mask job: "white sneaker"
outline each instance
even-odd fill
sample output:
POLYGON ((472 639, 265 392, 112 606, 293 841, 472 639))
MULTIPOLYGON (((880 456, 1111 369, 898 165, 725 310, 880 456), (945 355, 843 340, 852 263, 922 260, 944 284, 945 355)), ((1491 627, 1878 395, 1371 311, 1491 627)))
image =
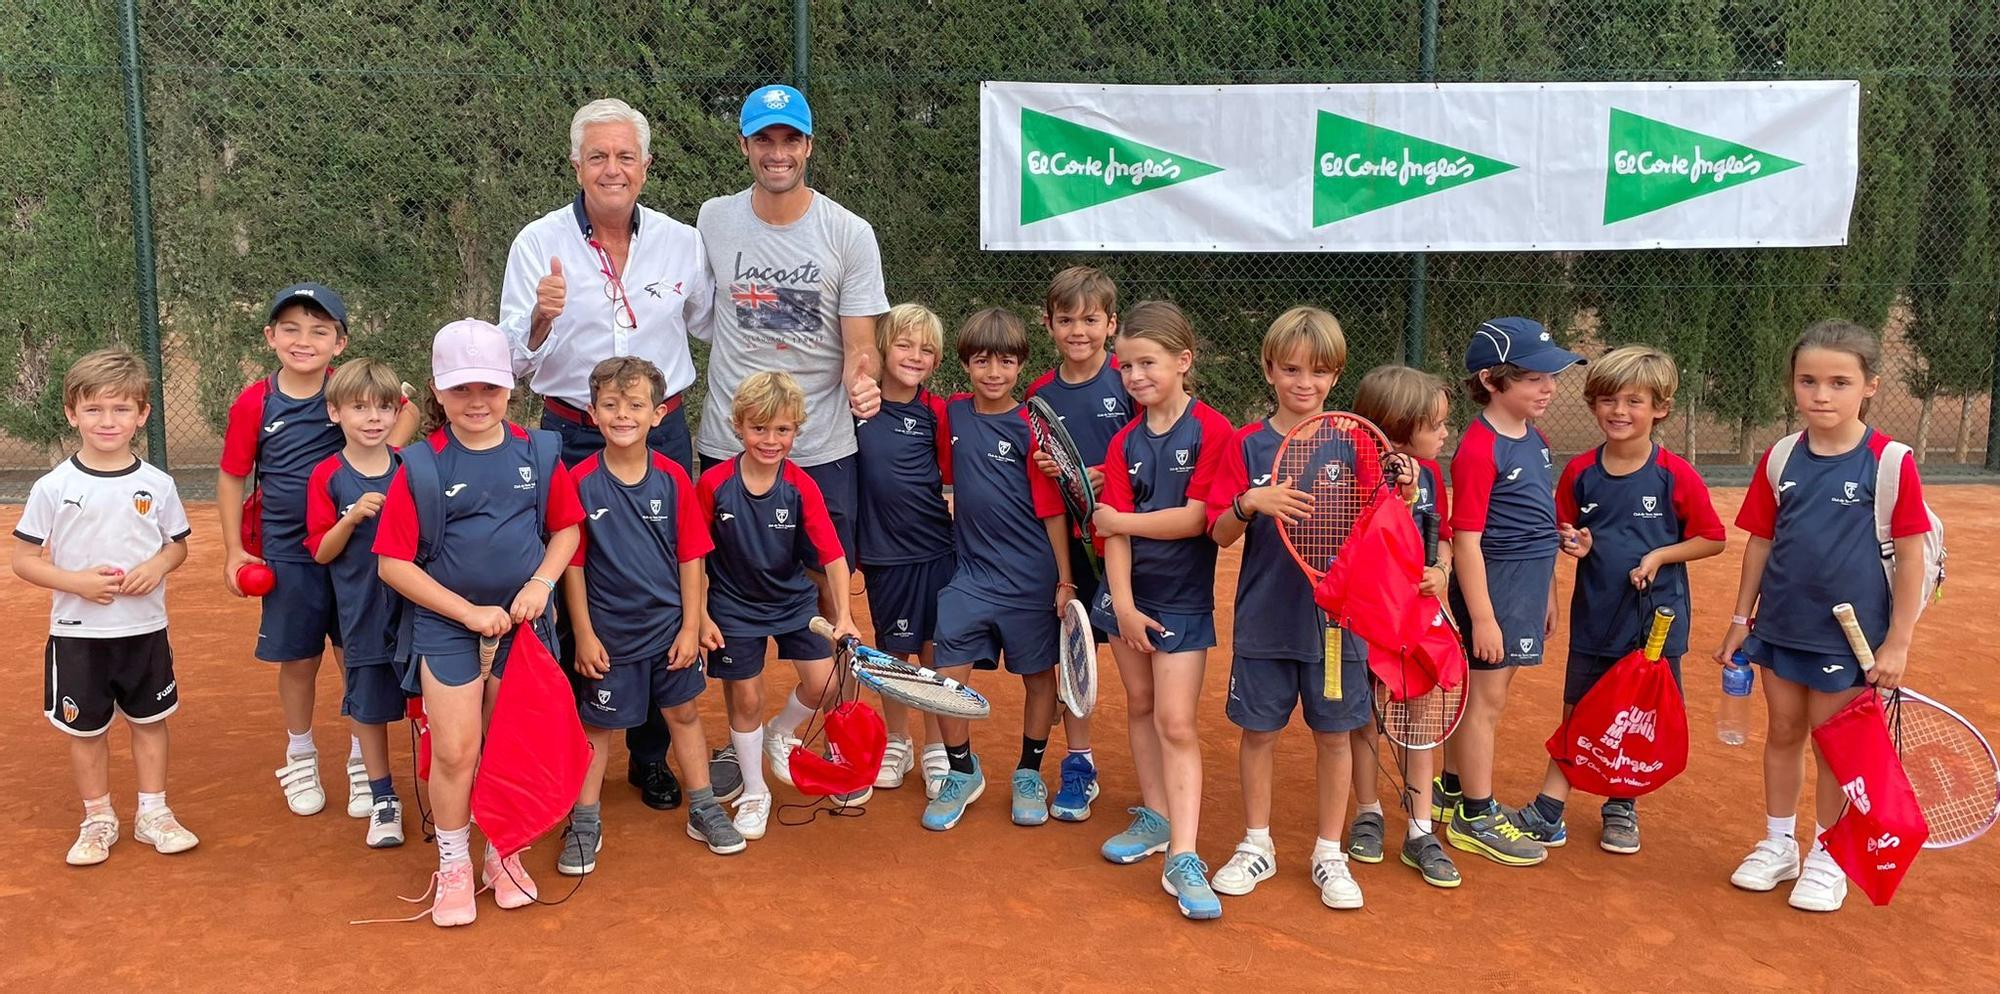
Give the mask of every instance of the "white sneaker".
POLYGON ((913 768, 912 742, 908 737, 892 735, 888 739, 880 769, 874 786, 883 789, 895 789, 900 787, 906 774, 913 768))
POLYGON ((1844 902, 1848 887, 1847 876, 1824 848, 1815 848, 1805 859, 1802 870, 1788 900, 1790 906, 1799 910, 1817 912, 1831 912, 1839 910, 1844 902))
POLYGON ((347 802, 347 815, 352 818, 369 818, 373 809, 373 800, 366 768, 361 759, 355 757, 349 759, 346 769, 349 787, 347 802))
POLYGON ((393 796, 383 798, 380 802, 371 804, 371 815, 366 836, 367 847, 378 849, 399 847, 404 844, 405 838, 402 823, 402 806, 399 798, 393 796))
POLYGON ((949 761, 945 747, 940 743, 933 743, 924 747, 921 759, 921 765, 925 781, 925 789, 928 800, 935 800, 950 770, 949 761))
POLYGON ((1276 872, 1275 853, 1246 839, 1238 845, 1230 858, 1213 876, 1210 886, 1218 892, 1230 896, 1249 895, 1259 882, 1271 878, 1276 872))
POLYGON ((135 821, 134 837, 136 841, 154 846, 161 854, 173 854, 190 850, 198 844, 198 838, 179 823, 170 809, 162 808, 148 814, 140 814, 135 821))
POLYGON ((799 747, 802 743, 798 737, 787 733, 782 733, 768 723, 763 727, 765 752, 772 777, 787 786, 794 786, 789 767, 789 757, 793 749, 799 747))
POLYGON ((1358 909, 1363 907, 1363 895, 1358 883, 1352 878, 1346 853, 1342 852, 1314 860, 1311 869, 1311 876, 1315 884, 1319 886, 1321 902, 1326 906, 1335 909, 1358 909))
POLYGON ((274 774, 281 784, 288 808, 296 815, 305 816, 316 814, 324 808, 326 798, 317 769, 317 753, 302 756, 290 757, 287 763, 274 774))
POLYGON ((119 836, 120 826, 116 814, 107 813, 88 816, 81 824, 78 838, 66 854, 66 862, 73 866, 95 865, 105 861, 111 848, 119 836))
POLYGON ((755 794, 744 793, 733 804, 735 812, 731 822, 745 840, 759 840, 765 835, 772 803, 772 796, 768 793, 755 794))
POLYGON ((1730 881, 1735 887, 1756 892, 1769 892, 1781 882, 1800 877, 1800 852, 1796 840, 1790 837, 1778 838, 1767 837, 1759 842, 1731 876, 1730 881))

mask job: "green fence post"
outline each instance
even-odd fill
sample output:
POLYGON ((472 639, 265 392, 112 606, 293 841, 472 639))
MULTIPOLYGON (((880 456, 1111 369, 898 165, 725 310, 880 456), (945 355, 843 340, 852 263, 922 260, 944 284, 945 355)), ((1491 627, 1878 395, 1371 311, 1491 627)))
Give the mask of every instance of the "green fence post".
POLYGON ((2000 326, 1996 326, 1990 394, 1985 468, 1989 471, 2000 472, 2000 326))
POLYGON ((150 461, 165 471, 168 467, 163 367, 148 172, 144 92, 139 49, 137 0, 122 0, 122 67, 133 229, 136 296, 145 356, 152 378, 152 413, 147 422, 147 448, 150 461))
MULTIPOLYGON (((1403 360, 1406 365, 1421 369, 1425 367, 1425 338, 1427 279, 1427 254, 1419 252, 1411 254, 1409 303, 1403 350, 1403 360)), ((1424 0, 1420 30, 1420 75, 1425 82, 1434 81, 1436 76, 1436 55, 1438 24, 1438 0, 1424 0)))
POLYGON ((810 61, 809 47, 810 37, 809 0, 794 0, 793 7, 794 22, 793 85, 803 93, 808 93, 810 61))

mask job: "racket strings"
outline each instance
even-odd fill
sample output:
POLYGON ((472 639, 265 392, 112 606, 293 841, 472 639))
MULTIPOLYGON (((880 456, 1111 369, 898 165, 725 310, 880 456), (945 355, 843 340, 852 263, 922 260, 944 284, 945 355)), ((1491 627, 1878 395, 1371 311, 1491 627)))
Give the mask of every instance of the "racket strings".
POLYGON ((1312 512, 1294 522, 1279 518, 1281 532, 1294 554, 1315 575, 1324 573, 1385 481, 1383 468, 1386 451, 1373 427, 1348 416, 1320 417, 1299 426, 1282 442, 1274 462, 1272 482, 1289 481, 1312 498, 1312 512))
POLYGON ((1888 700, 1889 722, 1906 773, 1931 832, 1933 844, 1954 844, 1980 835, 1995 819, 1996 805, 2000 805, 2000 780, 1991 751, 1964 722, 1929 704, 1909 700, 1899 693, 1888 700))

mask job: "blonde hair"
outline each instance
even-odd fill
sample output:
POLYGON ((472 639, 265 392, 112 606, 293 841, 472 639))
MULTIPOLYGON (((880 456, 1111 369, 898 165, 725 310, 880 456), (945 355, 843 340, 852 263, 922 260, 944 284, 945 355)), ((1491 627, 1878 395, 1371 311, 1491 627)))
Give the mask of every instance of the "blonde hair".
POLYGON ((1305 349, 1311 363, 1331 369, 1337 381, 1344 369, 1348 356, 1348 349, 1340 323, 1330 312, 1319 308, 1301 305, 1288 309, 1272 323, 1264 336, 1262 346, 1262 361, 1267 372, 1277 363, 1301 348, 1305 349))
POLYGON ((1197 345, 1195 332, 1182 310, 1172 302, 1161 300, 1149 300, 1135 304, 1119 330, 1120 337, 1152 341, 1171 354, 1196 351, 1197 345))
POLYGON ((66 372, 63 383, 63 402, 65 407, 73 411, 86 399, 101 394, 135 400, 143 407, 148 405, 150 400, 151 377, 144 363, 137 355, 123 348, 110 347, 91 352, 78 359, 66 372))
POLYGON ((374 359, 362 358, 341 365, 328 380, 324 393, 327 404, 336 408, 357 402, 394 405, 402 398, 400 379, 387 364, 374 359))
POLYGON ((1109 317, 1117 317, 1117 289, 1112 279, 1099 270, 1086 266, 1072 266, 1061 271, 1052 278, 1045 297, 1045 317, 1052 318, 1061 310, 1086 312, 1093 306, 1100 309, 1109 317))
POLYGON ((789 415, 798 426, 804 425, 806 412, 805 397, 802 389, 791 376, 783 372, 763 371, 751 375, 742 382, 735 393, 732 404, 732 420, 738 426, 767 425, 789 415))
POLYGON ((666 400, 666 387, 664 375, 655 364, 648 360, 633 356, 613 356, 594 365, 589 378, 591 401, 595 403, 601 391, 607 388, 621 390, 640 382, 647 383, 653 404, 658 405, 666 400))
POLYGON ((926 306, 912 302, 896 305, 876 320, 876 349, 886 363, 887 354, 894 342, 905 335, 915 338, 920 345, 929 345, 941 356, 943 352, 943 328, 940 318, 926 306))
POLYGON ((1427 372, 1402 365, 1385 365, 1370 370, 1359 382, 1353 402, 1353 412, 1374 423, 1390 441, 1399 445, 1407 444, 1418 429, 1435 424, 1438 401, 1449 397, 1448 390, 1443 380, 1427 372))
POLYGON ((1594 403, 1599 397, 1612 396, 1628 389, 1641 388, 1650 391, 1656 402, 1663 407, 1670 406, 1677 390, 1679 377, 1675 363, 1667 353, 1649 346, 1636 344, 1619 347, 1588 364, 1583 396, 1587 403, 1594 403))

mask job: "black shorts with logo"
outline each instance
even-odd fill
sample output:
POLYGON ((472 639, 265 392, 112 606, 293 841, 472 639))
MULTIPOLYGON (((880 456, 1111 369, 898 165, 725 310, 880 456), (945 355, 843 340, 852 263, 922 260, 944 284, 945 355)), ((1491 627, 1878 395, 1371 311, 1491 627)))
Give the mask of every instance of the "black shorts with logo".
POLYGON ((143 724, 162 720, 178 708, 178 695, 167 629, 143 634, 110 638, 51 636, 46 645, 44 713, 53 725, 66 732, 83 738, 103 734, 116 714, 123 714, 130 723, 143 724))

